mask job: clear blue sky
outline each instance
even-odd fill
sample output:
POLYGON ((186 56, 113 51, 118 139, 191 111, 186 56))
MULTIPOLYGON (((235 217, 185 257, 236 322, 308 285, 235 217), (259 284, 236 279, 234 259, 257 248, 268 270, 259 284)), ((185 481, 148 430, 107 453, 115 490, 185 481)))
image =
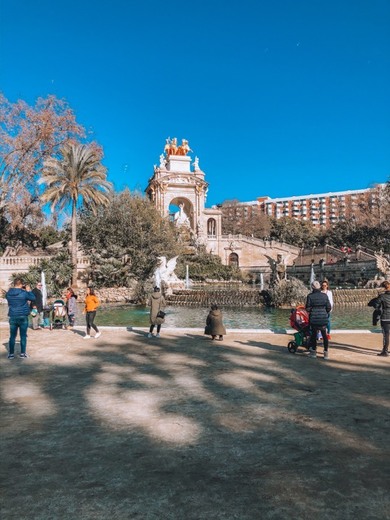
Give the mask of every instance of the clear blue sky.
POLYGON ((53 94, 68 101, 79 121, 104 148, 108 177, 117 187, 144 190, 168 136, 188 139, 210 184, 207 206, 235 197, 244 202, 265 194, 273 197, 366 188, 373 183, 386 182, 390 174, 390 0, 195 0, 191 1, 125 0, 0 0, 1 32, 0 90, 13 102, 20 98, 32 104, 37 97, 53 94))

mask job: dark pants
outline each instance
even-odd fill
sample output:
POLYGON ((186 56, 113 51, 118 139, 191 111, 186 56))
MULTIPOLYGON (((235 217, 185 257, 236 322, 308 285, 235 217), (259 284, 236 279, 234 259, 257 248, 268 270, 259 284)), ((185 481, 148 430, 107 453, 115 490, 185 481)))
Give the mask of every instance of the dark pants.
POLYGON ((9 317, 10 330, 9 349, 9 354, 14 354, 16 336, 19 328, 20 332, 20 343, 21 353, 26 353, 27 340, 28 320, 28 316, 20 316, 16 317, 9 317))
POLYGON ((381 321, 381 324, 383 336, 383 349, 384 353, 389 351, 390 333, 390 322, 388 321, 381 321))
POLYGON ((94 323, 94 320, 96 315, 96 311, 89 311, 91 312, 86 312, 86 317, 87 331, 87 335, 91 334, 90 333, 91 328, 93 329, 98 333, 99 331, 97 327, 94 323))
POLYGON ((322 336, 323 340, 324 351, 328 351, 328 347, 327 326, 325 325, 311 325, 311 331, 310 336, 309 345, 312 350, 316 350, 317 342, 317 337, 318 331, 320 331, 322 336))
MULTIPOLYGON (((159 333, 161 329, 161 324, 157 324, 157 333, 159 333)), ((150 328, 149 332, 152 333, 154 329, 154 325, 153 323, 150 327, 150 328)))

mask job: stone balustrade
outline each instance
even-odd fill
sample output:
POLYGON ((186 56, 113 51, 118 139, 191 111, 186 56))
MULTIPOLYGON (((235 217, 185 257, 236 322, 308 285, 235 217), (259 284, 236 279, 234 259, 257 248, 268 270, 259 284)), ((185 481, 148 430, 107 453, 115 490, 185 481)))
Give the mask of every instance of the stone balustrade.
MULTIPOLYGON (((0 289, 5 289, 9 288, 11 275, 15 273, 23 273, 28 271, 30 266, 37 266, 43 261, 50 261, 50 256, 44 256, 12 256, 0 257, 0 289)), ((83 271, 89 266, 89 260, 87 256, 84 255, 77 258, 77 265, 78 271, 83 271)))

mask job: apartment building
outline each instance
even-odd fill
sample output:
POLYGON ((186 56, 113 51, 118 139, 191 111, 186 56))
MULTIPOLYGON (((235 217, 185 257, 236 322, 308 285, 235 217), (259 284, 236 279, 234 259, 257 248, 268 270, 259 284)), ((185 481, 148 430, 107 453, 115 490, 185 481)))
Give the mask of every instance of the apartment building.
POLYGON ((328 227, 334 225, 339 221, 351 218, 357 210, 360 204, 364 202, 369 206, 376 204, 380 201, 385 184, 378 184, 373 188, 316 194, 295 196, 282 198, 258 197, 255 201, 245 202, 238 202, 234 204, 222 204, 220 207, 224 213, 231 217, 236 216, 241 216, 256 213, 263 213, 271 217, 278 219, 284 217, 289 217, 299 220, 310 221, 317 227, 328 227))

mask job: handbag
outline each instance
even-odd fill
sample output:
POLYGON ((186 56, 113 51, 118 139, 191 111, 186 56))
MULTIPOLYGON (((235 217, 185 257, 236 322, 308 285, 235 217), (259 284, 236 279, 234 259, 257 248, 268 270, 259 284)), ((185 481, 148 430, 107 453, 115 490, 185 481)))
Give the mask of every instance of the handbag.
POLYGON ((159 310, 157 314, 157 318, 159 318, 164 319, 166 314, 164 311, 160 310, 159 310))

